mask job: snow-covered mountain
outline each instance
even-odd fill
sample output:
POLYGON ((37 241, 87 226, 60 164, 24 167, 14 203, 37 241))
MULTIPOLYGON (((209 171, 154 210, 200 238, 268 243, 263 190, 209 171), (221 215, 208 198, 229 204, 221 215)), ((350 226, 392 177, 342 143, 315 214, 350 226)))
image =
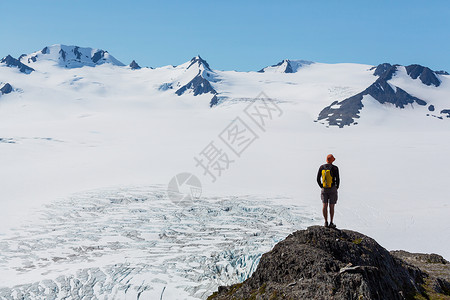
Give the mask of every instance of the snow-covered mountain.
POLYGON ((181 65, 172 68, 173 77, 170 80, 170 82, 165 82, 159 86, 160 91, 172 90, 179 96, 187 94, 191 94, 194 96, 205 94, 211 94, 210 106, 217 104, 217 91, 213 88, 212 83, 216 81, 216 73, 210 68, 208 63, 199 56, 196 56, 189 61, 181 65))
MULTIPOLYGON (((146 71, 140 73, 145 81, 151 80, 158 92, 180 96, 193 95, 193 96, 208 95, 210 107, 225 103, 248 99, 260 91, 264 91, 279 101, 298 102, 303 105, 305 100, 315 102, 304 109, 312 115, 314 121, 327 126, 343 127, 360 123, 360 117, 365 102, 374 100, 385 106, 392 105, 392 110, 414 107, 422 111, 423 117, 431 116, 440 119, 447 118, 450 107, 442 98, 449 93, 448 81, 450 77, 446 71, 433 71, 426 67, 418 65, 403 66, 386 63, 375 66, 348 64, 329 65, 302 60, 290 60, 286 59, 275 65, 261 69, 258 73, 249 72, 220 71, 211 69, 208 63, 198 55, 180 66, 170 66, 152 69, 151 73, 146 71), (435 89, 436 93, 429 93, 430 89, 435 89), (324 91, 329 90, 328 96, 324 91), (308 99, 303 99, 308 95, 308 99)), ((94 67, 104 64, 117 67, 125 66, 106 51, 97 49, 60 45, 53 45, 28 55, 23 55, 18 59, 7 56, 1 60, 0 65, 19 69, 21 73, 29 74, 36 69, 41 72, 60 74, 58 69, 51 68, 56 66, 71 69, 86 66, 94 67)), ((31 79, 22 78, 14 82, 4 81, 19 89, 23 82, 32 82, 31 79)), ((140 66, 134 60, 128 67, 132 70, 141 70, 140 66)), ((92 71, 101 80, 101 70, 92 71)), ((90 84, 86 82, 85 87, 90 84)))
POLYGON ((58 65, 67 68, 78 68, 86 66, 92 67, 106 63, 119 66, 124 66, 124 64, 116 59, 106 51, 100 49, 86 48, 75 46, 71 46, 56 44, 57 45, 47 46, 41 50, 27 55, 26 54, 19 56, 19 61, 24 64, 33 65, 43 63, 49 63, 58 65))
POLYGON ((266 72, 283 73, 293 73, 297 72, 300 68, 313 64, 314 62, 303 60, 291 60, 285 59, 277 64, 267 67, 264 68, 258 71, 262 73, 266 72))
POLYGON ((0 63, 0 250, 0 299, 57 299, 61 298, 136 299, 203 299, 218 287, 242 281, 252 273, 261 255, 290 232, 312 224, 321 224, 320 190, 315 182, 318 167, 329 152, 334 153, 342 178, 335 222, 339 228, 355 229, 375 238, 389 249, 403 249, 413 252, 437 252, 448 259, 450 246, 441 233, 449 231, 449 207, 442 195, 447 195, 448 177, 446 173, 450 143, 446 137, 450 129, 450 74, 418 65, 402 66, 385 63, 377 66, 350 63, 332 64, 284 61, 277 67, 264 68, 264 72, 243 72, 218 70, 199 55, 178 66, 141 67, 135 61, 125 67, 104 50, 56 45, 17 59, 6 56, 0 63), (197 175, 202 185, 202 198, 183 206, 176 206, 165 193, 168 183, 181 171, 197 175), (233 136, 238 143, 251 142, 239 156, 230 150, 233 136), (203 169, 195 158, 201 157, 204 163, 216 157, 203 169), (218 179, 213 183, 207 171, 214 172, 218 179), (250 137, 237 135, 242 132, 251 133, 250 137))
POLYGON ((18 60, 9 55, 8 55, 0 60, 0 64, 2 64, 5 66, 13 68, 17 68, 21 71, 20 72, 27 74, 30 74, 34 69, 22 63, 18 60))
MULTIPOLYGON (((302 60, 284 60, 275 65, 264 68, 257 72, 241 72, 213 70, 205 60, 198 56, 179 66, 169 66, 153 69, 145 68, 138 76, 142 81, 151 82, 155 94, 174 95, 184 97, 188 95, 197 96, 209 96, 209 107, 225 103, 232 103, 238 101, 246 101, 262 90, 268 93, 271 97, 280 101, 296 102, 303 107, 315 122, 329 126, 343 127, 360 123, 360 117, 367 101, 376 101, 385 107, 392 106, 390 110, 395 110, 413 107, 421 111, 423 117, 447 118, 450 107, 445 98, 449 90, 449 74, 444 71, 433 71, 426 67, 418 65, 401 66, 384 63, 377 66, 350 64, 325 64, 302 60)), ((64 72, 57 68, 72 69, 87 66, 91 67, 106 65, 119 68, 123 74, 118 71, 117 75, 136 78, 137 74, 129 75, 125 70, 124 65, 106 51, 97 49, 60 45, 53 45, 28 55, 23 55, 18 59, 7 56, 1 60, 0 65, 19 69, 21 73, 29 74, 35 70, 47 73, 48 79, 54 74, 73 74, 72 71, 64 72)), ((30 78, 18 78, 12 83, 5 77, 1 80, 21 90, 21 85, 35 82, 30 78)), ((142 69, 134 60, 127 68, 134 71, 142 69)), ((90 71, 96 74, 98 79, 102 82, 102 70, 90 71)), ((95 86, 86 81, 82 87, 95 86)), ((50 89, 55 87, 49 84, 50 89)))
MULTIPOLYGON (((382 104, 390 104, 398 108, 403 109, 408 106, 413 106, 418 108, 421 106, 427 106, 428 111, 425 115, 429 116, 431 112, 436 117, 440 119, 447 116, 446 112, 449 104, 439 105, 435 105, 433 99, 427 96, 424 97, 425 100, 417 98, 395 84, 396 79, 402 78, 409 80, 408 76, 416 81, 414 85, 419 87, 423 84, 432 88, 438 88, 441 84, 442 80, 448 80, 448 77, 442 77, 447 73, 433 71, 429 68, 418 65, 401 66, 385 63, 377 66, 374 70, 374 76, 378 76, 377 80, 362 92, 341 101, 335 101, 320 112, 318 120, 325 120, 331 125, 336 125, 340 127, 347 125, 356 124, 355 120, 359 118, 360 111, 364 107, 364 103, 363 99, 368 96, 382 104), (419 78, 420 82, 415 79, 419 78), (436 108, 439 111, 435 112, 436 108)), ((428 89, 423 88, 424 91, 428 89)))

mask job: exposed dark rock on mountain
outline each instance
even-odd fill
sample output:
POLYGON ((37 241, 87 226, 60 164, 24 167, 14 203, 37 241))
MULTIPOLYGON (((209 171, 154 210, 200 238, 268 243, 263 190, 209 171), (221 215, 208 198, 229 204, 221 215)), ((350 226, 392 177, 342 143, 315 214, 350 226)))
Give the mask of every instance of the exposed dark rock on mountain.
POLYGON ((446 115, 447 118, 450 118, 450 109, 444 109, 443 111, 442 109, 440 113, 446 115))
POLYGON ((141 68, 138 63, 134 60, 130 63, 129 67, 133 70, 141 69, 141 68))
POLYGON ((362 102, 363 96, 368 95, 372 96, 374 99, 383 104, 388 103, 394 104, 397 108, 403 108, 409 104, 416 103, 421 106, 428 104, 424 101, 411 95, 402 89, 398 87, 393 88, 390 84, 383 80, 378 79, 377 81, 362 92, 356 95, 339 102, 337 101, 333 102, 330 106, 324 108, 319 115, 318 120, 327 120, 329 125, 343 127, 352 124, 359 116, 360 111, 364 106, 362 102))
POLYGON ((310 65, 314 63, 314 62, 303 60, 291 60, 285 59, 280 62, 276 64, 269 67, 265 67, 257 72, 263 73, 267 71, 267 69, 271 68, 282 67, 279 71, 282 73, 293 73, 297 72, 299 68, 306 65, 310 65))
POLYGON ((68 68, 77 68, 85 66, 89 66, 93 67, 101 64, 108 63, 119 66, 124 66, 124 64, 117 60, 106 51, 105 50, 63 45, 53 45, 44 47, 42 50, 29 55, 22 55, 19 59, 21 62, 32 63, 42 60, 48 60, 53 61, 62 66, 68 68))
POLYGON ((277 244, 270 252, 263 254, 256 270, 251 277, 242 283, 226 287, 222 286, 212 295, 207 299, 211 300, 234 299, 332 299, 336 300, 365 299, 412 299, 416 297, 420 299, 428 299, 429 295, 439 294, 445 297, 448 282, 443 278, 439 278, 439 290, 429 286, 427 280, 431 277, 427 273, 391 254, 374 240, 360 233, 348 230, 338 230, 317 226, 313 226, 305 230, 298 231, 290 235, 283 241, 277 244))
POLYGON ((201 72, 200 70, 199 73, 189 82, 176 91, 176 94, 180 96, 181 95, 188 89, 192 89, 195 96, 206 93, 210 93, 217 94, 217 93, 211 85, 209 81, 206 79, 202 77, 201 72))
POLYGON ((13 90, 12 86, 8 83, 6 83, 2 86, 0 83, 0 95, 4 94, 8 94, 12 92, 13 90))
POLYGON ((425 279, 426 283, 425 288, 430 299, 450 299, 450 297, 445 297, 439 294, 450 295, 450 263, 441 256, 437 254, 410 253, 402 250, 398 250, 389 252, 394 256, 426 272, 428 276, 425 279))
POLYGON ((219 99, 218 99, 217 95, 214 95, 210 102, 210 107, 212 107, 218 104, 219 103, 219 99))
POLYGON ((411 95, 402 89, 398 87, 391 85, 383 80, 378 80, 367 89, 366 88, 366 93, 372 96, 378 101, 383 104, 388 103, 394 104, 397 108, 403 108, 407 105, 415 102, 418 104, 423 106, 427 104, 426 102, 422 100, 411 95))
POLYGON ((195 57, 191 59, 190 64, 187 68, 188 69, 195 65, 196 63, 199 68, 203 66, 205 70, 213 71, 210 68, 208 63, 198 55, 198 56, 195 57))
POLYGON ((396 72, 399 65, 392 65, 388 63, 383 63, 385 64, 381 64, 375 69, 374 74, 375 76, 379 76, 379 79, 385 81, 391 80, 393 76, 396 72))
POLYGON ((375 69, 374 74, 372 75, 376 76, 383 77, 384 80, 389 80, 393 77, 392 76, 396 71, 396 69, 397 65, 394 66, 388 63, 382 63, 384 64, 380 64, 376 67, 370 68, 372 69, 370 70, 375 69))
POLYGON ((351 125, 359 116, 360 111, 364 106, 362 101, 364 96, 369 95, 382 104, 389 103, 394 105, 398 108, 404 108, 406 105, 415 103, 422 106, 428 104, 423 100, 411 95, 404 90, 388 82, 396 72, 398 65, 391 65, 387 63, 379 65, 373 73, 379 77, 375 82, 362 92, 346 99, 340 102, 336 101, 322 110, 319 114, 318 120, 326 120, 330 126, 338 126, 341 128, 347 125, 351 125))
POLYGON ((430 69, 426 67, 420 65, 414 64, 412 65, 406 66, 406 69, 407 73, 411 78, 416 79, 418 76, 420 80, 421 80, 423 84, 428 85, 428 86, 433 85, 437 87, 441 84, 441 82, 434 72, 430 69))
MULTIPOLYGON (((98 50, 92 57, 93 58, 91 58, 94 63, 97 63, 100 59, 104 58, 106 51, 102 50, 98 50)), ((76 47, 75 50, 77 50, 76 47)), ((75 54, 77 54, 76 52, 75 54)))
POLYGON ((432 112, 432 111, 436 110, 435 109, 434 105, 429 105, 428 110, 432 112))
MULTIPOLYGON (((187 70, 194 67, 197 67, 198 71, 197 75, 191 80, 186 84, 180 87, 175 93, 180 96, 189 90, 193 90, 193 95, 195 96, 207 93, 210 93, 214 95, 210 102, 210 108, 218 103, 218 100, 216 96, 218 93, 212 86, 210 81, 214 77, 211 75, 213 72, 210 68, 208 63, 199 56, 197 56, 191 59, 190 63, 186 69, 187 70)), ((159 87, 161 89, 166 90, 173 87, 166 83, 159 87)))
POLYGON ((441 70, 437 71, 433 71, 436 73, 434 74, 443 75, 450 75, 447 71, 441 70))
POLYGON ((41 51, 42 54, 48 54, 49 53, 49 49, 46 45, 46 47, 44 47, 41 51))
POLYGON ((7 55, 7 56, 2 59, 1 59, 0 63, 3 63, 7 65, 5 66, 11 67, 15 67, 19 68, 20 72, 27 74, 30 74, 34 69, 22 63, 18 60, 14 58, 10 55, 7 55))

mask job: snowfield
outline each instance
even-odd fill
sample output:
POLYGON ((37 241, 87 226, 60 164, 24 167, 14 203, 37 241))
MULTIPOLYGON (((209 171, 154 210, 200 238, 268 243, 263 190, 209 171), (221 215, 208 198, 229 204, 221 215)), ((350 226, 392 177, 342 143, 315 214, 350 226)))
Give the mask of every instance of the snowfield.
MULTIPOLYGON (((338 227, 356 230, 372 237, 389 250, 402 249, 412 252, 435 252, 450 260, 449 222, 450 208, 447 188, 449 179, 450 122, 448 118, 438 119, 439 111, 450 108, 450 75, 440 75, 440 87, 428 86, 411 77, 401 68, 389 82, 436 107, 434 112, 414 103, 400 109, 391 104, 381 104, 369 95, 364 96, 357 124, 340 128, 316 120, 322 108, 363 91, 376 80, 371 66, 354 64, 298 64, 296 73, 226 71, 208 70, 204 65, 187 63, 177 67, 131 69, 105 53, 105 62, 99 65, 63 68, 55 55, 29 64, 35 71, 25 74, 14 68, 0 64, 0 83, 10 83, 14 91, 0 96, 0 205, 0 299, 20 299, 23 295, 33 299, 59 299, 65 296, 110 299, 165 299, 204 299, 221 285, 243 281, 254 270, 261 255, 291 232, 315 224, 322 224, 320 194, 316 181, 317 170, 329 153, 333 153, 342 175, 335 220, 338 227), (167 198, 166 189, 171 178, 182 171, 197 175, 202 184, 202 197, 189 205, 176 206, 167 198), (221 139, 221 134, 238 117, 252 130, 256 139, 239 155, 234 154, 221 139), (232 162, 213 180, 195 161, 212 141, 232 162), (219 99, 219 104, 210 108, 212 92, 195 95, 189 88, 180 97, 174 92, 199 74, 208 79, 219 99), (275 104, 278 109, 260 128, 244 113, 251 106, 264 107, 264 103, 275 104), (253 99, 263 91, 271 100, 253 99)), ((99 51, 79 50, 87 55, 99 51)))

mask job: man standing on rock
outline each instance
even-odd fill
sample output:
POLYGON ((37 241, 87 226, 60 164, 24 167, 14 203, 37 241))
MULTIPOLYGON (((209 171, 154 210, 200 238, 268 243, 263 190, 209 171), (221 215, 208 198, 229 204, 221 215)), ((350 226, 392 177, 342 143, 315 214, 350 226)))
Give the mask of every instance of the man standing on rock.
POLYGON ((337 226, 333 223, 334 211, 334 207, 337 201, 338 197, 338 190, 340 182, 339 174, 339 170, 337 166, 333 165, 335 159, 333 155, 329 154, 326 159, 327 163, 320 166, 317 175, 317 182, 321 190, 321 197, 323 204, 323 210, 322 210, 325 221, 325 227, 335 228, 337 226), (330 222, 328 225, 328 203, 330 208, 330 222))

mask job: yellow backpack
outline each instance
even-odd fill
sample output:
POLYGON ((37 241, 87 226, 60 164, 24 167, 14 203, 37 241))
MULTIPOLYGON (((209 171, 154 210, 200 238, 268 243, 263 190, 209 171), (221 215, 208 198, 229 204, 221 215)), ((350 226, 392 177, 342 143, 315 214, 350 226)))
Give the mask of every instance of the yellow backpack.
POLYGON ((324 188, 331 188, 332 184, 333 178, 331 174, 331 171, 329 170, 324 169, 323 171, 322 169, 322 183, 324 188))

